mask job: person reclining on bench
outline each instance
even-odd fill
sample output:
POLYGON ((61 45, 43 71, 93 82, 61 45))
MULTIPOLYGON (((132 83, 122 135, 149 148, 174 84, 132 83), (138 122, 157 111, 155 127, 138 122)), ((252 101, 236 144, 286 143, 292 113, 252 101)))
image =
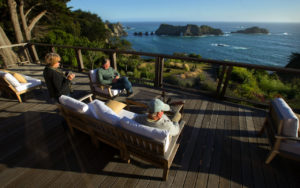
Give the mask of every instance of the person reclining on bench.
POLYGON ((98 70, 98 80, 100 84, 107 85, 111 85, 112 87, 112 89, 126 89, 127 93, 127 96, 129 96, 133 93, 132 86, 131 82, 129 81, 127 77, 120 77, 120 74, 114 69, 110 66, 110 60, 108 59, 103 58, 98 60, 102 61, 102 68, 101 66, 98 70))
POLYGON ((171 136, 175 136, 179 134, 180 130, 180 128, 178 122, 179 121, 181 116, 179 112, 176 112, 174 118, 173 117, 170 121, 169 117, 164 114, 164 111, 169 111, 171 107, 167 104, 166 104, 159 99, 155 98, 157 99, 152 99, 148 104, 148 114, 142 114, 138 115, 133 119, 137 122, 144 125, 157 128, 168 130, 171 136))

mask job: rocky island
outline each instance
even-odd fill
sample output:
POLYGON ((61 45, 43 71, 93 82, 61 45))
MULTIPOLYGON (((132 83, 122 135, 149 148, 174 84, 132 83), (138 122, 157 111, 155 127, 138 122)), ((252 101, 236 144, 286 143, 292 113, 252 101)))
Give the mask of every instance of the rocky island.
POLYGON ((111 35, 114 36, 118 37, 121 36, 127 36, 128 34, 125 30, 124 32, 123 25, 122 27, 121 23, 117 22, 119 23, 114 23, 106 22, 105 25, 107 29, 108 27, 111 31, 111 35))
POLYGON ((244 30, 240 30, 233 32, 230 33, 236 33, 251 34, 268 34, 269 32, 267 29, 261 28, 254 26, 256 27, 247 28, 244 30))
POLYGON ((199 26, 195 25, 189 24, 185 26, 175 26, 167 24, 161 24, 160 26, 155 32, 156 35, 161 35, 180 36, 193 36, 212 35, 222 35, 223 33, 220 29, 216 29, 206 25, 199 26))

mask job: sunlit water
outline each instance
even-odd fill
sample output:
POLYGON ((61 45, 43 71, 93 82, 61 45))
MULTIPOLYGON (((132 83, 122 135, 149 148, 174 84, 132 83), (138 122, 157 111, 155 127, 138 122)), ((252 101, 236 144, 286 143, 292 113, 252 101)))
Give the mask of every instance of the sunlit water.
POLYGON ((148 22, 144 23, 138 22, 123 22, 123 26, 131 28, 125 30, 130 34, 124 38, 131 42, 133 49, 137 51, 167 54, 173 54, 174 52, 193 53, 199 54, 204 58, 223 60, 227 60, 261 65, 276 66, 282 67, 288 63, 289 57, 292 52, 296 52, 300 53, 300 23, 240 23, 218 22, 169 22, 169 24, 176 25, 196 24, 197 25, 208 25, 212 27, 221 29, 225 34, 221 36, 182 37, 184 36, 160 36, 152 35, 134 36, 134 32, 155 32, 161 23, 157 22, 148 22), (268 35, 260 34, 234 34, 230 32, 255 26, 268 29, 270 33, 268 35))

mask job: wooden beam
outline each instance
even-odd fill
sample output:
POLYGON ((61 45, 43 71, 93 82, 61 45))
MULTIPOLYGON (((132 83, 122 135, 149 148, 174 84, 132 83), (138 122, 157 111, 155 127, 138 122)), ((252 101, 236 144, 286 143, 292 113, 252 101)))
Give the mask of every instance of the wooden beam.
POLYGON ((81 49, 75 49, 76 56, 78 67, 78 71, 81 72, 83 71, 84 67, 83 60, 82 56, 81 49))
POLYGON ((222 71, 219 79, 218 84, 216 91, 216 97, 219 97, 220 95, 220 90, 223 83, 223 81, 225 73, 227 66, 225 65, 222 66, 222 71))
POLYGON ((231 73, 233 69, 233 66, 229 66, 229 67, 226 72, 226 79, 224 83, 224 85, 222 89, 222 91, 220 97, 222 100, 224 98, 228 84, 230 79, 231 73))
POLYGON ((117 69, 117 63, 116 52, 112 52, 111 54, 110 52, 110 58, 109 56, 111 64, 116 71, 117 69))

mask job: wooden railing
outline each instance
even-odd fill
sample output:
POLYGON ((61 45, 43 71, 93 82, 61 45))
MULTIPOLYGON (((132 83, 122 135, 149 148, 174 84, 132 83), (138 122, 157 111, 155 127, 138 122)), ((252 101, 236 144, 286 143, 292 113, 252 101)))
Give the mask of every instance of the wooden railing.
MULTIPOLYGON (((215 95, 220 98, 224 98, 226 91, 230 78, 230 76, 234 66, 238 67, 242 67, 252 69, 256 69, 286 73, 296 75, 300 75, 300 70, 296 69, 276 67, 260 65, 257 65, 239 62, 228 61, 214 60, 210 59, 198 58, 185 57, 163 54, 152 53, 131 51, 114 49, 91 48, 87 47, 75 46, 71 46, 51 44, 37 43, 29 43, 25 45, 25 47, 38 46, 45 47, 49 47, 54 53, 56 48, 67 48, 72 49, 75 51, 78 67, 78 71, 82 71, 85 69, 82 57, 81 50, 96 51, 100 51, 109 54, 112 66, 117 70, 117 54, 128 54, 133 55, 155 57, 155 73, 154 86, 160 88, 163 86, 163 75, 164 59, 166 58, 170 59, 174 59, 212 64, 213 65, 218 65, 222 67, 221 72, 220 78, 218 80, 216 91, 215 95)), ((32 58, 34 62, 39 62, 38 56, 34 53, 32 58)))

